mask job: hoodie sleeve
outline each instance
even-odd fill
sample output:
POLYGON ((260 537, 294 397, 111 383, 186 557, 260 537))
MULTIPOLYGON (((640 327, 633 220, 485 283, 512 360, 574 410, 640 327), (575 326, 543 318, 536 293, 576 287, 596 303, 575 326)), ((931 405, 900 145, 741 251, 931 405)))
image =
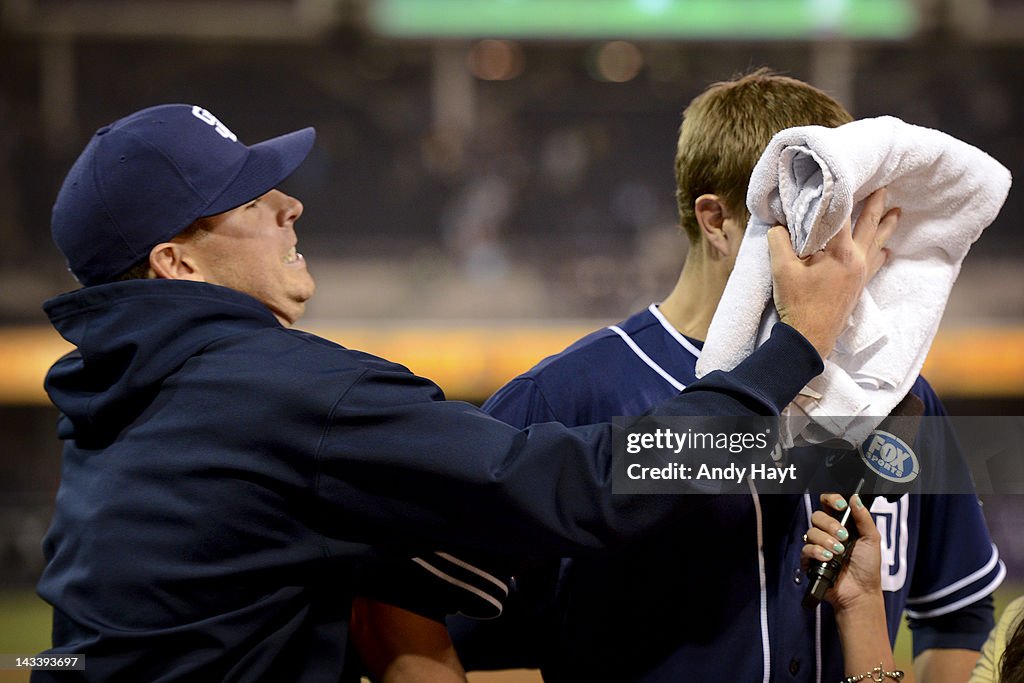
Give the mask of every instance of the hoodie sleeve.
MULTIPOLYGON (((519 431, 468 404, 445 400, 435 384, 406 372, 368 369, 334 405, 318 449, 316 491, 327 535, 372 543, 391 542, 432 547, 472 547, 483 551, 555 556, 620 545, 700 504, 700 496, 612 495, 612 447, 615 429, 609 424, 569 429, 557 423, 544 423, 519 431)), ((688 387, 682 394, 650 410, 651 415, 775 415, 821 368, 820 358, 803 337, 783 324, 776 327, 771 339, 730 373, 715 372, 688 387)))

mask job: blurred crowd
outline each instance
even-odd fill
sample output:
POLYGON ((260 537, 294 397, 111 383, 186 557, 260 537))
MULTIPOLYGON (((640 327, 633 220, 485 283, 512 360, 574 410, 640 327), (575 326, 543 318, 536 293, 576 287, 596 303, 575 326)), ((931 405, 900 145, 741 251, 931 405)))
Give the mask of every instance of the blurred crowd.
MULTIPOLYGON (((8 35, 0 45, 0 240, 0 322, 41 321, 37 303, 47 296, 74 286, 48 236, 49 207, 73 154, 95 129, 129 110, 158 102, 196 102, 214 112, 245 140, 265 137, 308 124, 318 128, 318 146, 294 181, 305 189, 299 242, 322 286, 312 318, 612 318, 666 292, 686 242, 677 235, 672 176, 672 147, 681 106, 708 83, 763 64, 811 81, 829 47, 809 44, 652 43, 602 50, 597 43, 469 43, 441 48, 422 42, 396 43, 345 34, 314 44, 229 44, 158 41, 82 40, 72 45, 74 74, 67 127, 53 131, 40 116, 42 50, 35 39, 8 35), (453 116, 441 49, 465 67, 453 116)), ((1018 175, 1024 167, 1024 138, 1019 132, 1024 47, 995 44, 951 44, 940 36, 908 43, 847 44, 846 74, 831 74, 846 90, 836 94, 859 117, 889 114, 955 135, 989 152, 1018 175)), ((963 290, 987 292, 982 302, 972 295, 970 313, 1004 321, 1024 319, 1022 294, 993 284, 986 274, 1011 271, 1024 255, 1024 239, 1013 224, 1024 206, 1020 191, 1014 188, 999 219, 985 233, 965 264, 963 290)))

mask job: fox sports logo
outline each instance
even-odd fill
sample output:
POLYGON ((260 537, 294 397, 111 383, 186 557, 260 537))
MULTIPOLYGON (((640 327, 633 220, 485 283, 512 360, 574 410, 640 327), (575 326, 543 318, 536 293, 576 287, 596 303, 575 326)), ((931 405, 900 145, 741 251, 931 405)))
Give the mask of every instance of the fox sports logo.
POLYGON ((920 464, 913 450, 900 438, 886 431, 875 430, 861 447, 860 454, 866 465, 880 476, 890 481, 898 483, 904 483, 912 481, 917 477, 920 471, 920 464))

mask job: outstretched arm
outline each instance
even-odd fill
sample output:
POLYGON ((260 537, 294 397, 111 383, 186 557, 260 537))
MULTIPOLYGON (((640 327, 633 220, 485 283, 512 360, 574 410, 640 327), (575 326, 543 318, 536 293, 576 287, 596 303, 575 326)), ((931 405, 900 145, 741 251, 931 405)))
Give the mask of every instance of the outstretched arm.
MULTIPOLYGON (((858 536, 849 549, 844 548, 850 537, 838 520, 820 509, 812 515, 812 527, 806 534, 807 542, 802 551, 801 561, 805 568, 810 561, 829 561, 836 552, 848 552, 849 556, 834 584, 825 595, 825 600, 833 606, 840 637, 846 675, 854 677, 874 671, 878 666, 881 672, 895 672, 894 658, 889 640, 884 602, 881 589, 880 558, 880 536, 869 511, 856 494, 851 500, 851 518, 855 524, 858 536)), ((847 503, 839 494, 822 494, 821 501, 822 507, 838 511, 845 510, 847 503)), ((876 678, 870 680, 894 680, 893 677, 876 678)))

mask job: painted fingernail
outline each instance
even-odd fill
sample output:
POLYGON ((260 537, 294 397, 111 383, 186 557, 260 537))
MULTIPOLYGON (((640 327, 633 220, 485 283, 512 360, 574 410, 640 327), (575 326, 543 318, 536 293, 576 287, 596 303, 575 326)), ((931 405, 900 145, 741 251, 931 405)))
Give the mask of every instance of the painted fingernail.
POLYGON ((834 507, 839 510, 844 510, 847 506, 847 502, 843 498, 839 498, 834 502, 834 507))
POLYGON ((860 509, 864 507, 863 503, 859 495, 854 495, 853 500, 857 508, 860 509))
POLYGON ((844 528, 840 528, 836 533, 836 537, 844 541, 848 539, 849 535, 848 531, 844 528))
POLYGON ((827 550, 823 550, 822 553, 823 557, 827 560, 829 560, 833 558, 833 554, 831 551, 827 550))
POLYGON ((845 548, 844 548, 843 544, 837 542, 833 544, 833 548, 837 553, 841 553, 844 552, 845 548))

